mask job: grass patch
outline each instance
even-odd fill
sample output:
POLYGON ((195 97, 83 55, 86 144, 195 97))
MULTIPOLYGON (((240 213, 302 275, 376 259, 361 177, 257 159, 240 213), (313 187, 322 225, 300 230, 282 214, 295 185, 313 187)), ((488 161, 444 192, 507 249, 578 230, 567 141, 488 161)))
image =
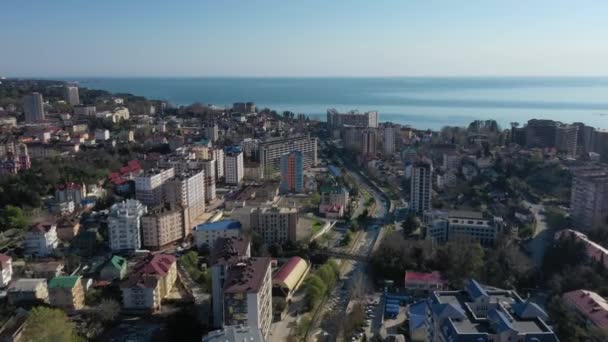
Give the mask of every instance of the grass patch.
POLYGON ((313 235, 318 233, 323 227, 324 226, 322 222, 317 220, 313 223, 312 227, 312 231, 313 235))

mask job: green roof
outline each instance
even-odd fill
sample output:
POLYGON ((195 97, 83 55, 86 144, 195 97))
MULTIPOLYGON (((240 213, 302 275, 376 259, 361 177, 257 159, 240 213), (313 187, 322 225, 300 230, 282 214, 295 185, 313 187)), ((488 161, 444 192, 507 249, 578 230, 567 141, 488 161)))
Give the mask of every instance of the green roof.
POLYGON ((109 263, 108 264, 120 270, 121 269, 126 265, 126 259, 122 257, 116 255, 111 258, 109 263))
POLYGON ((51 279, 48 284, 48 288, 65 288, 70 289, 74 287, 80 279, 82 277, 78 276, 58 276, 51 279))

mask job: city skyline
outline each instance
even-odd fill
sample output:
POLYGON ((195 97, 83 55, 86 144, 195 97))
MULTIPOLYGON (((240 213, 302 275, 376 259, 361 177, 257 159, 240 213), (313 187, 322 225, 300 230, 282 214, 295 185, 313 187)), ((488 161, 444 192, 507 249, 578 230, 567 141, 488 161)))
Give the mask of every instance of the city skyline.
POLYGON ((84 3, 62 0, 53 2, 35 1, 4 4, 0 36, 7 46, 0 69, 1 76, 30 77, 113 76, 202 76, 299 77, 448 76, 577 76, 608 75, 608 65, 603 62, 608 56, 608 47, 600 45, 606 26, 604 19, 608 4, 587 1, 576 3, 544 0, 520 6, 494 1, 471 1, 467 7, 447 1, 417 2, 386 1, 381 4, 357 1, 327 3, 318 1, 285 5, 279 1, 243 2, 238 4, 207 1, 183 1, 171 5, 158 1, 84 3), (22 25, 26 17, 29 25, 22 25))

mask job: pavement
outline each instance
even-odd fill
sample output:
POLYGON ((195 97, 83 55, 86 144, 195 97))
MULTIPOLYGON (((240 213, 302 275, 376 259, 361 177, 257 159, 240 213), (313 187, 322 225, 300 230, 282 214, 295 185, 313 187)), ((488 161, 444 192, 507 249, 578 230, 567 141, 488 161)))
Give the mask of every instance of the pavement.
POLYGON ((551 241, 551 232, 547 226, 545 217, 542 213, 545 209, 544 205, 540 204, 534 204, 524 201, 524 204, 528 206, 535 218, 536 224, 536 229, 533 238, 528 243, 527 248, 535 265, 538 267, 542 266, 544 255, 547 247, 551 241))

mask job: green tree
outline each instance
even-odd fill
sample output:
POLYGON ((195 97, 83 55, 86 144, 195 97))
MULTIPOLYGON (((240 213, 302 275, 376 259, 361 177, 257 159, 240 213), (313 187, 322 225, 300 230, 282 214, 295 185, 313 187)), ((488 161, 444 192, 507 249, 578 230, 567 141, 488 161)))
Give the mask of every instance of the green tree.
POLYGON ((30 312, 25 325, 24 336, 24 340, 30 342, 46 342, 50 341, 57 342, 73 342, 82 340, 76 333, 72 324, 64 312, 58 309, 43 307, 36 307, 30 312))
POLYGON ((410 215, 403 221, 402 226, 403 232, 406 237, 411 235, 418 229, 420 225, 420 221, 418 219, 415 215, 410 215))
POLYGON ((16 206, 10 205, 6 205, 2 212, 0 216, 0 230, 15 229, 23 229, 27 226, 28 222, 27 218, 24 215, 22 209, 16 206))
POLYGON ((109 323, 114 322, 120 313, 120 305, 117 301, 109 299, 103 299, 100 304, 97 308, 96 316, 105 324, 109 323))

